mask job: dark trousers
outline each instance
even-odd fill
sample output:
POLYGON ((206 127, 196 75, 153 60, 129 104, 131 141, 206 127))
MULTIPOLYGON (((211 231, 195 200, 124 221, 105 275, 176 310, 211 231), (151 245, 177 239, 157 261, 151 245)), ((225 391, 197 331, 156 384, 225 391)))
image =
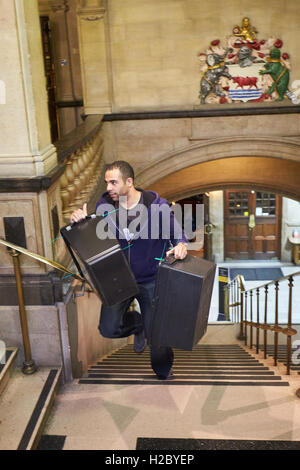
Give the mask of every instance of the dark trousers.
MULTIPOLYGON (((151 316, 152 300, 154 293, 155 281, 147 283, 139 284, 139 293, 135 296, 140 306, 141 314, 135 311, 127 311, 134 297, 128 299, 111 307, 102 306, 99 325, 99 330, 102 336, 110 338, 120 338, 129 336, 140 332, 144 329, 146 338, 149 339, 151 316)), ((167 376, 173 364, 173 352, 171 347, 154 347, 150 346, 150 350, 151 364, 152 368, 157 375, 167 376)))

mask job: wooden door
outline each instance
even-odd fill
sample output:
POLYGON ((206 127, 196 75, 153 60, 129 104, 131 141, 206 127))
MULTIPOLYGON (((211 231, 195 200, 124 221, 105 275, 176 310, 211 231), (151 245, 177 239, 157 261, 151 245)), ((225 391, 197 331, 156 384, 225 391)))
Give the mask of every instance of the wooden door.
POLYGON ((56 78, 54 60, 51 45, 51 31, 49 17, 47 16, 41 16, 40 19, 42 38, 42 42, 44 61, 46 80, 48 99, 48 106, 50 125, 51 137, 53 143, 60 138, 60 133, 59 124, 56 101, 56 78))
POLYGON ((224 215, 225 228, 224 233, 225 257, 235 259, 271 259, 280 257, 280 238, 281 216, 281 197, 272 193, 268 193, 261 191, 229 190, 225 192, 224 215))

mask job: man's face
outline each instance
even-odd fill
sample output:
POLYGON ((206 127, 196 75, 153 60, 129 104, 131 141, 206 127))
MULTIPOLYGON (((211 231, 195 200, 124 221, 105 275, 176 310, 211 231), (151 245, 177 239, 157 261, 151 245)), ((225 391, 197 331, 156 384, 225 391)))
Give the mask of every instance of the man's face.
POLYGON ((114 201, 118 201, 120 196, 126 196, 128 193, 129 189, 131 185, 131 180, 129 177, 125 183, 123 179, 121 173, 119 169, 111 169, 113 170, 108 170, 105 174, 105 181, 107 186, 107 190, 109 194, 109 195, 113 200, 114 201))

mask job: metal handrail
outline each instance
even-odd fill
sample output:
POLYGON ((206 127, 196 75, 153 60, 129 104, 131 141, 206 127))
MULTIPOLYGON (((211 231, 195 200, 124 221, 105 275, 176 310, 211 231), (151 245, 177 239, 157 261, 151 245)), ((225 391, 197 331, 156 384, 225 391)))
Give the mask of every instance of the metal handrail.
MULTIPOLYGON (((297 271, 297 272, 284 276, 281 277, 275 280, 273 280, 259 286, 256 286, 255 289, 259 289, 263 287, 268 286, 277 282, 281 282, 282 280, 286 280, 290 278, 291 276, 295 277, 294 276, 300 275, 300 271, 297 271)), ((245 281, 243 276, 239 274, 233 279, 233 280, 226 284, 225 288, 232 284, 237 278, 240 281, 242 288, 243 291, 246 292, 253 290, 253 288, 251 289, 246 290, 245 287, 245 281)))
MULTIPOLYGON (((277 282, 281 282, 281 281, 289 279, 292 275, 292 277, 299 275, 300 275, 300 271, 297 271, 297 272, 284 276, 281 277, 275 280, 270 281, 260 286, 256 286, 255 289, 260 289, 260 288, 274 284, 277 282)), ((246 291, 245 289, 245 292, 248 292, 254 289, 249 289, 246 291)), ((238 276, 240 276, 239 274, 238 276)))
MULTIPOLYGON (((256 353, 259 353, 259 342, 260 330, 264 331, 264 358, 267 358, 267 332, 270 331, 274 332, 274 365, 277 365, 278 353, 278 334, 281 333, 287 336, 287 351, 286 374, 290 375, 291 359, 291 337, 298 333, 292 326, 292 296, 294 277, 300 276, 300 271, 283 276, 275 280, 269 281, 259 286, 248 289, 246 289, 244 277, 239 274, 223 288, 228 290, 226 298, 228 299, 228 308, 235 309, 232 315, 232 319, 236 315, 236 322, 240 322, 240 333, 238 338, 245 341, 247 346, 247 327, 250 327, 250 348, 253 348, 253 328, 256 328, 256 353), (278 325, 278 313, 279 283, 287 280, 289 281, 288 315, 286 329, 278 325), (269 325, 267 321, 269 286, 275 285, 275 323, 269 325), (264 320, 261 324, 259 317, 259 303, 260 289, 264 289, 265 293, 264 312, 264 320), (253 317, 254 312, 253 307, 253 293, 256 291, 257 300, 256 315, 256 322, 253 317), (248 294, 250 298, 250 322, 247 318, 248 294), (238 307, 238 314, 235 312, 238 307)), ((300 388, 296 393, 300 399, 300 388)))

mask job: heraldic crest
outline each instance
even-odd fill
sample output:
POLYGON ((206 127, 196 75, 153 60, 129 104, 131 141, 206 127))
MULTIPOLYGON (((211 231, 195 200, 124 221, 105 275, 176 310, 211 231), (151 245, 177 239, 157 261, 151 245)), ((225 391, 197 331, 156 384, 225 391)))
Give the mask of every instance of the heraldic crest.
POLYGON ((295 94, 289 90, 290 70, 289 53, 282 52, 283 40, 273 37, 266 40, 257 40, 257 31, 251 24, 249 18, 245 17, 242 21, 242 25, 233 27, 232 33, 227 39, 226 47, 222 46, 219 39, 213 40, 205 53, 201 52, 198 55, 202 76, 200 82, 200 91, 199 95, 201 104, 210 103, 259 102, 281 101, 286 97, 297 105, 300 101, 295 94))

